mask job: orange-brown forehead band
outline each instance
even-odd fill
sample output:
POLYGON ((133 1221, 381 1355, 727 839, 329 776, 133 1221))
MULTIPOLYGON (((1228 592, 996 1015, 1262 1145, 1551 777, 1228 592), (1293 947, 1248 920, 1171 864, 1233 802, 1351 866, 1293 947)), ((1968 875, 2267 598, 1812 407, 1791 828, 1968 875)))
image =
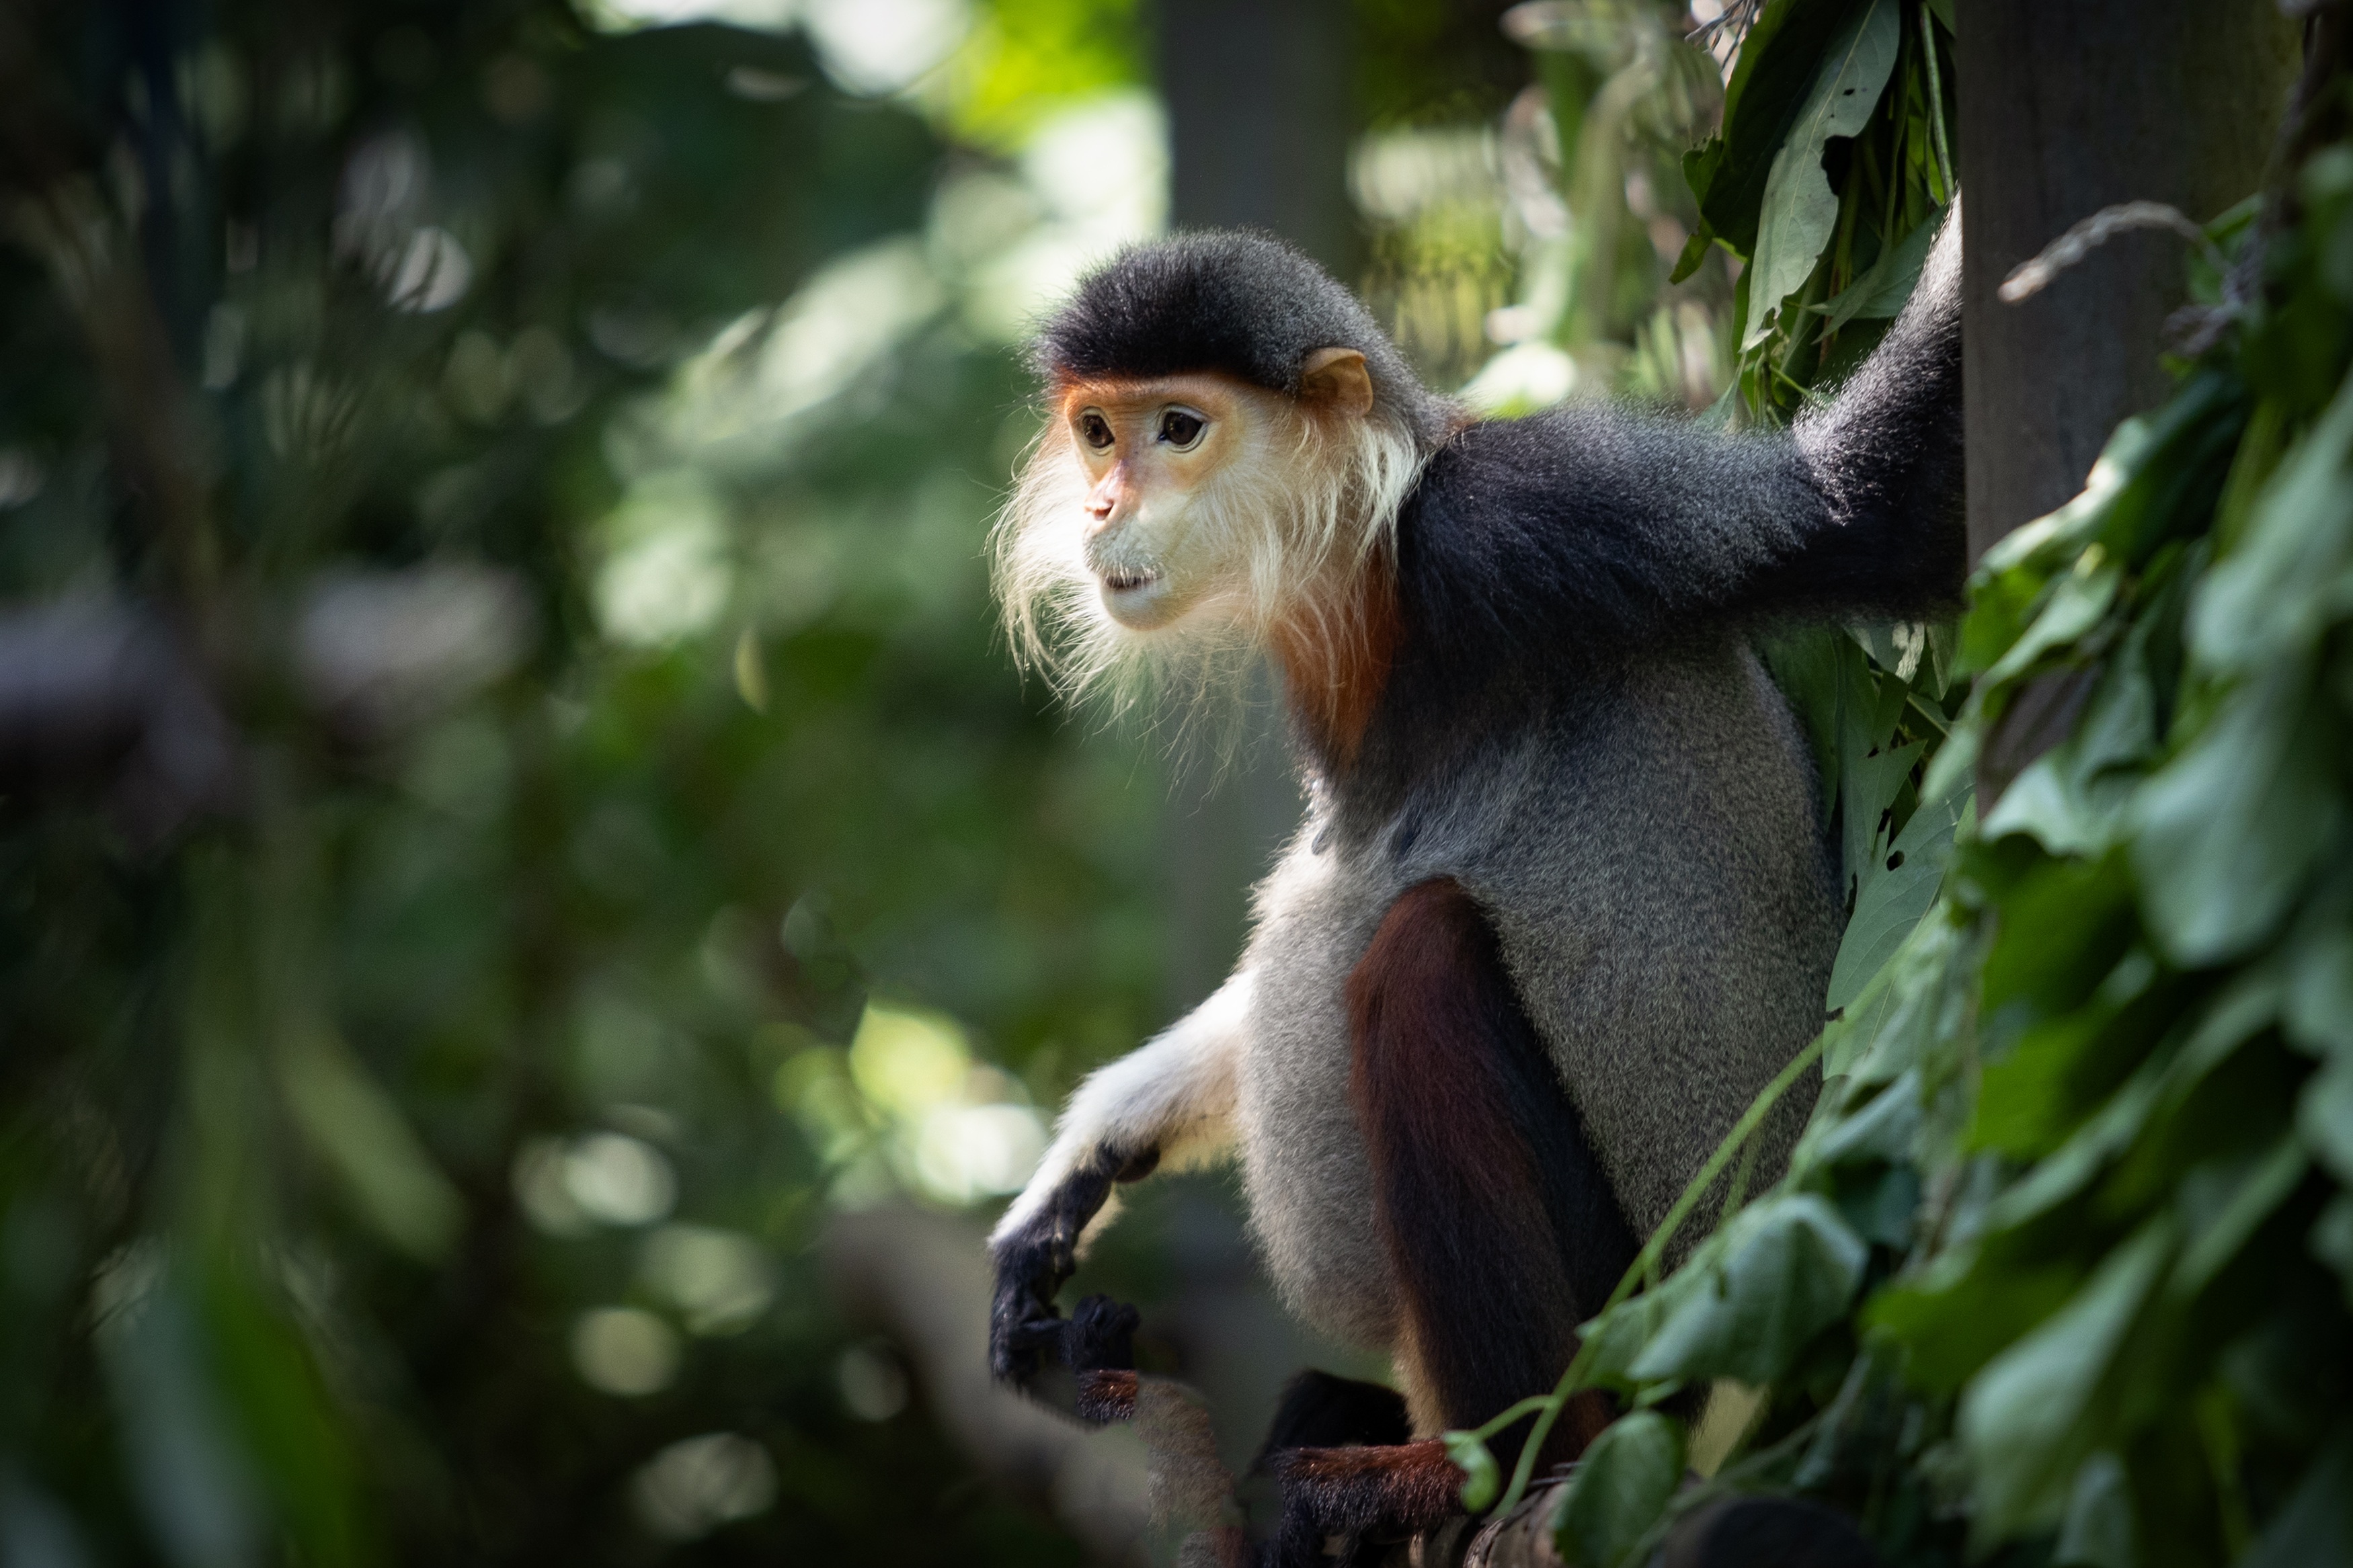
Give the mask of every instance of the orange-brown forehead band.
POLYGON ((1198 372, 1145 378, 1111 377, 1058 377, 1050 386, 1054 406, 1065 411, 1092 405, 1108 407, 1148 405, 1184 400, 1214 389, 1230 395, 1271 395, 1238 378, 1214 372, 1198 372))

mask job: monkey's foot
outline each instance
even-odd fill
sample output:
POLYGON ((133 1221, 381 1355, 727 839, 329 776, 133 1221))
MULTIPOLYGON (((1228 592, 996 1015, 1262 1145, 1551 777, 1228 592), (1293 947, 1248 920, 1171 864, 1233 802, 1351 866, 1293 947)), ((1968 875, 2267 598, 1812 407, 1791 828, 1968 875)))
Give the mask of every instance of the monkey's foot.
POLYGON ((1288 1449, 1269 1457, 1269 1463, 1282 1492, 1282 1518, 1265 1561, 1267 1568, 1317 1568, 1324 1560, 1326 1543, 1336 1538, 1341 1547, 1339 1562, 1349 1568, 1372 1563, 1380 1550, 1432 1528, 1461 1511, 1463 1472, 1448 1458, 1443 1442, 1430 1440, 1392 1446, 1288 1449))

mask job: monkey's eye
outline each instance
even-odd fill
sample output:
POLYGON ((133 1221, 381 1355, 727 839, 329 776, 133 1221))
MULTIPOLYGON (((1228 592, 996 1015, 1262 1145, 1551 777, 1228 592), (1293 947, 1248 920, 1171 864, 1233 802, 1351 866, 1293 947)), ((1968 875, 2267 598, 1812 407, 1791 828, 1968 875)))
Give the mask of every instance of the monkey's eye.
POLYGON ((1172 408, 1163 412, 1159 426, 1159 440, 1181 450, 1187 450, 1198 444, 1208 422, 1196 413, 1181 408, 1172 408))
POLYGON ((1099 451, 1110 447, 1113 443, 1114 436, 1111 426, 1101 414, 1089 410, 1082 415, 1077 423, 1080 434, 1090 447, 1099 451))

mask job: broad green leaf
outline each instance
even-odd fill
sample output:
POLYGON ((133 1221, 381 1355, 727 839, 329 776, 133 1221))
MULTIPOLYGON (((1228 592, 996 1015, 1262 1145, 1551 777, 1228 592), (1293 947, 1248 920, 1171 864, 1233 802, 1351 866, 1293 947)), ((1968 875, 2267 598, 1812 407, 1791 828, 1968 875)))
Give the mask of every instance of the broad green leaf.
POLYGON ((1889 979, 1892 959, 1854 1000, 1842 1008, 1840 1016, 1825 1025, 1822 1070, 1826 1084, 1846 1079, 1881 1037, 1903 999, 1889 979))
POLYGON ((1923 1120, 1917 1069, 1899 1077, 1856 1111, 1826 1128, 1811 1143, 1810 1160, 1826 1167, 1874 1163, 1895 1163, 1910 1159, 1923 1120))
POLYGON ((2180 1207, 2189 1226, 2189 1239, 2168 1286, 2176 1298, 2189 1299, 2206 1288, 2236 1259, 2262 1225, 2295 1192, 2309 1169, 2310 1158, 2293 1132, 2284 1135, 2267 1152, 2230 1162, 2227 1169, 2216 1169, 2214 1161, 2190 1172, 2182 1181, 2180 1207))
POLYGON ((2147 1060, 2066 1142, 1992 1202, 1986 1214, 1987 1227, 1997 1230, 2021 1226, 2079 1194, 2126 1153, 2163 1105, 2178 1101, 2277 1016, 2281 991, 2276 982, 2259 973, 2242 976, 2211 1004, 2178 1050, 2147 1060))
POLYGON ((1960 1399, 1956 1429, 1971 1466, 1975 1503, 1973 1537, 1982 1547, 2026 1530, 2058 1524, 2075 1468, 2095 1446, 2098 1423, 2096 1401, 2137 1318, 2177 1247, 2173 1221, 2160 1215, 2108 1256, 2088 1284, 2056 1315, 2000 1355, 1972 1380, 1960 1399))
MULTIPOLYGON (((1912 772, 1926 751, 1926 741, 1882 745, 1868 754, 1849 757, 1841 791, 1850 814, 1847 819, 1850 855, 1846 864, 1859 904, 1873 883, 1898 868, 1888 864, 1896 852, 1889 838, 1905 808, 1912 772)), ((1899 682, 1888 681, 1889 696, 1900 706, 1904 690, 1899 682)))
POLYGON ((1565 1563, 1575 1568, 1616 1568, 1626 1561, 1662 1514, 1683 1479, 1685 1443, 1682 1424, 1651 1409, 1623 1415, 1591 1444, 1563 1494, 1556 1519, 1556 1546, 1565 1563))
POLYGON ((1812 88, 1774 157, 1765 187, 1759 226, 1751 265, 1758 281, 1752 288, 1750 321, 1742 343, 1744 351, 1764 342, 1783 301, 1804 286, 1836 226, 1839 203, 1820 163, 1829 139, 1855 136, 1862 130, 1886 85, 1901 43, 1901 8, 1896 0, 1862 0, 1824 54, 1812 88))
POLYGON ((1828 318, 1825 329, 1834 331, 1853 320, 1888 319, 1898 315, 1913 292, 1931 245, 1942 223, 1945 210, 1939 207, 1902 239, 1883 248, 1873 265, 1832 300, 1813 308, 1828 318))
POLYGON ((1841 700, 1849 665, 1857 662, 1852 644, 1831 628, 1815 625, 1778 630, 1758 640, 1757 653, 1805 732, 1815 763, 1820 817, 1826 827, 1833 816, 1841 775, 1841 700))
POLYGON ((1761 1385, 1780 1375, 1808 1340, 1843 1312, 1860 1279, 1868 1252, 1827 1201, 1815 1194, 1787 1194, 1759 1202, 1736 1216, 1724 1236, 1722 1252, 1687 1267, 1699 1283, 1678 1300, 1629 1372, 1640 1382, 1727 1377, 1761 1385))
POLYGON ((2029 836, 2052 855, 2097 856, 2119 841, 2126 831, 2126 808, 2136 778, 2120 770, 2149 760, 2157 749, 2157 698, 2145 657, 2148 628, 2144 619, 2104 670, 2067 740, 2030 764, 2004 791, 1983 826, 1982 835, 1989 843, 2016 833, 2029 836))
POLYGON ((2121 855, 2093 861, 2041 859, 2004 892, 1998 934, 1988 954, 1980 979, 1990 1046, 1998 1048, 2012 1026, 2077 1007, 2104 986, 2123 983, 2118 969, 2139 940, 2135 888, 2121 855))
POLYGON ((1898 836, 1880 873, 1865 880, 1832 968, 1826 1005, 1841 1008, 1860 995, 1866 984, 1903 944, 1934 903, 1956 836, 1974 815, 1974 790, 1965 780, 1942 799, 1922 804, 1898 836))
POLYGON ((2084 1120, 2087 1110, 2076 1079, 2087 1058, 2095 1056, 2115 1025, 2116 1008, 2104 1005, 2091 1005, 2032 1024, 1984 1070, 1968 1146, 1997 1152, 2016 1159, 2032 1160, 2053 1152, 2084 1120))
POLYGON ((2287 660, 2249 678, 2190 747, 2142 786, 2133 808, 2138 837, 2132 853, 2145 917, 2170 959, 2188 967, 2214 963, 2242 953, 2275 926, 2306 880, 2314 858, 2340 814, 2330 719, 2304 663, 2287 660))
POLYGON ((2062 1308, 2084 1281, 2084 1268, 2073 1261, 2022 1267, 1983 1253, 1948 1253, 1922 1276, 1874 1292, 1861 1313, 1862 1324, 1900 1342, 1907 1352, 1907 1378, 1923 1390, 1941 1395, 1955 1393, 1991 1360, 2062 1308))
POLYGON ((1988 1227, 1998 1230, 2019 1226, 2079 1194, 2120 1157, 2147 1123, 2160 1097, 2160 1074, 2152 1068, 2137 1075, 2087 1122, 2020 1181, 2005 1189, 1988 1209, 1988 1227))
POLYGON ((2124 421, 2109 439, 2079 493, 2059 509, 2014 530, 1989 547, 1971 575, 1968 611, 1961 625, 1959 668, 1964 674, 1989 669, 2006 654, 2022 634, 2035 603, 2054 575, 2074 564, 2085 546, 2100 536, 2110 511, 2158 445, 2148 416, 2124 421))
POLYGON ((1818 0, 1767 0, 1747 31, 1725 89, 1722 134, 1684 162, 1706 224, 1736 255, 1750 257, 1757 241, 1759 216, 1770 166, 1811 93, 1825 51, 1857 3, 1824 4, 1818 0))
POLYGON ((1465 1474, 1461 1494, 1463 1509, 1476 1514, 1493 1503, 1501 1489, 1499 1466, 1485 1442, 1470 1431, 1451 1430, 1442 1435, 1449 1459, 1465 1474))
POLYGON ((1983 679, 1989 689, 2007 685, 2025 675, 2045 657, 2074 644, 2101 622, 2114 603, 2122 577, 2121 570, 2106 563, 2104 552, 2094 546, 2084 551, 2071 572, 2057 580, 2047 601, 2015 643, 1987 671, 1983 679))
POLYGON ((2353 383, 2347 384, 2306 438, 2295 448, 2265 488, 2245 533, 2227 558, 2218 562, 2196 595, 2189 619, 2190 643, 2201 662, 2211 669, 2250 671, 2308 654, 2323 633, 2353 608, 2353 383))
POLYGON ((1948 918, 1937 914, 1920 921, 1881 973, 1887 982, 1884 1005, 1859 998, 1851 1026, 1840 1025, 1841 1036, 1825 1043, 1825 1076, 1841 1069, 1859 1087, 1889 1082, 1924 1059, 1936 1046, 1967 1026, 1971 992, 1969 955, 1982 951, 1976 937, 1948 918))
MULTIPOLYGON (((1658 1286, 1630 1298, 1582 1326, 1579 1332, 1588 1351, 1588 1377, 1595 1384, 1632 1391, 1638 1382, 1630 1370, 1653 1336, 1658 1326, 1683 1298, 1700 1288, 1699 1255, 1658 1286)), ((1702 1245, 1701 1255, 1713 1256, 1714 1241, 1702 1245)))
POLYGON ((2085 797, 2058 752, 2036 759, 2002 791, 1981 832, 1990 843, 2015 835, 2028 836, 2052 855, 2094 856, 2113 845, 2122 835, 2123 788, 2109 792, 2113 798, 2098 804, 2085 797))

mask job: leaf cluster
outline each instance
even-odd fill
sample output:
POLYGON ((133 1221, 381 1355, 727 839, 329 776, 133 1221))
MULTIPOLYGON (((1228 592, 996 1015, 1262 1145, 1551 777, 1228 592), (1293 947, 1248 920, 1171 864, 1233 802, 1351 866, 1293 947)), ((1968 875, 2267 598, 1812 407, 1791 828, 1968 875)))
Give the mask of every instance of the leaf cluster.
MULTIPOLYGON (((1775 668, 1814 729, 1854 904, 1819 1040, 1824 1090, 1784 1180, 1744 1207, 1736 1180, 1722 1222, 1675 1273, 1650 1279, 1664 1233, 1594 1322, 1560 1392, 1607 1387, 1643 1413, 1627 1440, 1597 1445, 1554 1505, 1560 1553, 1581 1565, 1641 1562, 1675 1519, 1729 1490, 1812 1496, 1855 1516, 1890 1563, 2270 1564, 2353 1562, 2341 1511, 2353 1465, 2353 868, 2347 821, 2353 408, 2353 149, 2321 139, 2266 197, 2219 220, 2192 288, 2221 329, 2162 406, 2119 427, 2081 496, 1988 552, 1957 637, 1864 635, 1775 650, 1775 668), (1708 1432, 1684 1435, 1677 1394, 1714 1383, 1708 1432), (1678 1490, 1683 1465, 1704 1443, 1708 1482, 1678 1490)), ((1815 26, 1813 70, 1788 69, 1791 127, 1862 55, 1870 17, 1766 7, 1750 47, 1815 26)), ((1770 190, 1778 153, 1736 157, 1744 93, 1772 79, 1762 50, 1736 76, 1725 144, 1694 160, 1720 237, 1744 236, 1740 192, 1770 190)), ((1672 1232, 1736 1159, 1762 1100, 1670 1217, 1672 1232)), ((1757 196, 1758 250, 1775 216, 1757 196)))

